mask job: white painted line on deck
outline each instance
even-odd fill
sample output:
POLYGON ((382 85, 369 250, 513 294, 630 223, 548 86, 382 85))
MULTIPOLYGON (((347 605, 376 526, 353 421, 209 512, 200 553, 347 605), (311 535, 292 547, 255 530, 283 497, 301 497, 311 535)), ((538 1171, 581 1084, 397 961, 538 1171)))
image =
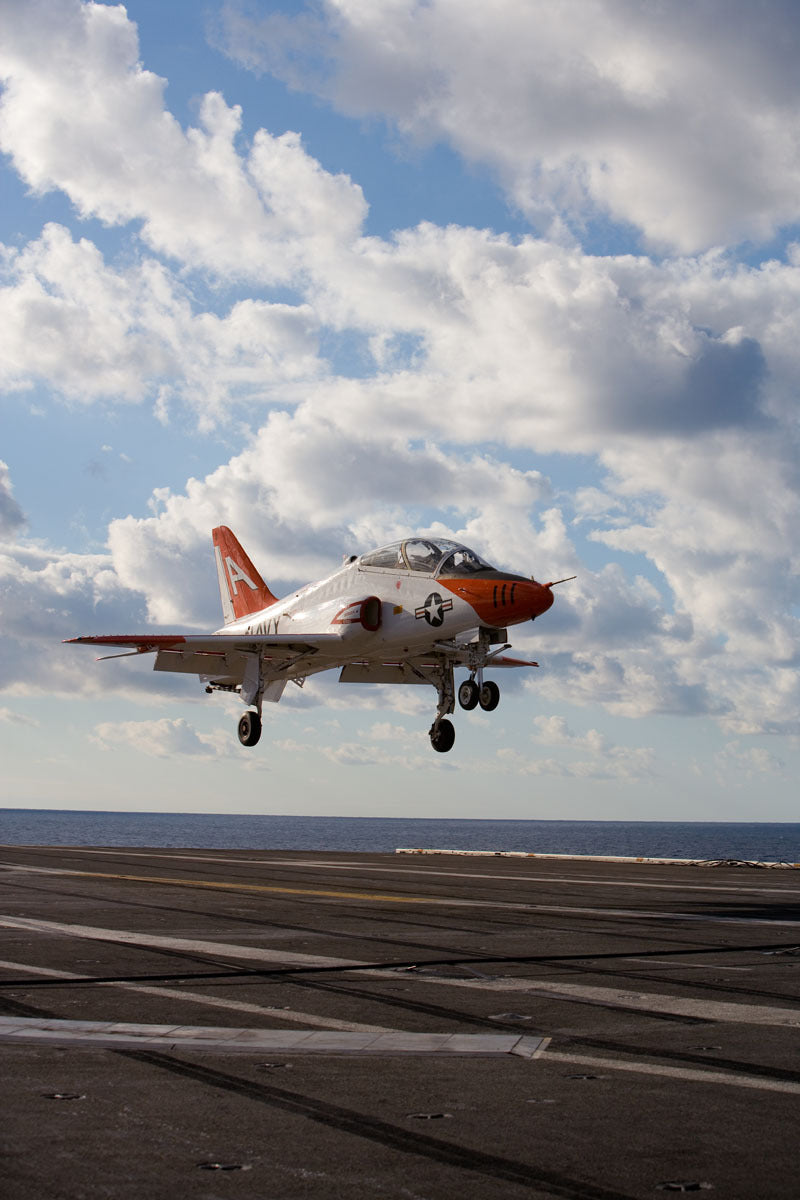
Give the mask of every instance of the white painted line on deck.
POLYGON ((151 884, 155 886, 176 886, 188 888, 205 888, 265 895, 291 895, 331 902, 346 901, 454 907, 601 917, 712 924, 781 927, 800 927, 800 920, 730 916, 674 911, 630 910, 618 908, 517 903, 443 896, 393 895, 365 892, 336 892, 320 889, 307 889, 274 885, 261 885, 231 881, 207 880, 152 876, 144 876, 50 868, 24 868, 28 873, 151 884))
POLYGON ((106 928, 0 915, 0 927, 11 928, 135 946, 159 948, 227 958, 233 957, 251 961, 322 967, 352 967, 361 965, 359 961, 291 952, 278 949, 274 950, 251 946, 233 945, 213 941, 178 938, 106 928))
POLYGON ((533 1058, 544 1039, 522 1035, 492 1034, 410 1033, 394 1030, 382 1032, 322 1032, 205 1026, 151 1025, 133 1023, 76 1021, 35 1018, 0 1017, 0 1041, 23 1043, 35 1042, 86 1043, 112 1048, 166 1048, 183 1051, 189 1050, 242 1051, 253 1054, 274 1053, 300 1053, 392 1055, 484 1056, 512 1055, 533 1058))
MULTIPOLYGON (((96 987, 114 988, 149 996, 270 1019, 288 1023, 346 1032, 383 1034, 395 1032, 392 1028, 338 1019, 281 1007, 271 1007, 182 989, 125 982, 108 981, 92 984, 96 987)), ((93 977, 14 962, 0 961, 0 968, 5 968, 26 975, 38 975, 79 982, 93 983, 93 977)))
MULTIPOLYGON (((552 883, 567 883, 584 886, 631 888, 688 892, 714 892, 800 896, 800 887, 744 886, 737 881, 726 884, 702 884, 687 880, 681 883, 622 879, 610 879, 593 876, 563 876, 478 872, 401 867, 358 864, 299 859, 249 858, 234 858, 217 855, 197 855, 117 849, 76 848, 59 848, 75 854, 122 855, 127 858, 139 858, 246 866, 275 866, 285 868, 310 868, 323 870, 431 877, 478 879, 497 881, 524 882, 531 885, 546 886, 552 883)), ((23 864, 8 863, 0 865, 9 870, 29 871, 43 873, 59 873, 59 868, 31 867, 23 864)))
POLYGON ((794 1094, 800 1094, 800 1083, 787 1080, 772 1079, 727 1072, 666 1066, 658 1064, 567 1053, 545 1048, 539 1056, 542 1061, 551 1061, 590 1067, 593 1071, 618 1070, 679 1080, 737 1087, 794 1094))
MULTIPOLYGON (((506 976, 489 980, 444 978, 411 972, 405 969, 395 974, 389 964, 384 968, 350 959, 338 959, 208 941, 199 941, 100 928, 5 916, 0 916, 0 926, 81 938, 207 954, 220 958, 244 959, 249 961, 280 962, 302 967, 332 966, 373 978, 413 980, 418 983, 503 993, 541 994, 551 998, 581 1003, 624 1008, 724 1022, 800 1028, 800 1009, 715 1001, 708 999, 686 999, 667 995, 628 991, 605 987, 506 976)), ((156 987, 144 989, 144 985, 124 984, 160 995, 172 995, 176 998, 188 998, 188 993, 156 987)), ((237 1001, 214 1001, 221 1007, 239 1005, 237 1001)), ((199 995, 197 1002, 211 1003, 210 999, 199 995)), ((299 1014, 300 1019, 310 1018, 308 1014, 299 1014)))
MULTIPOLYGON (((751 1025, 800 1028, 800 1007, 793 1009, 715 1001, 708 999, 687 999, 658 994, 627 991, 611 988, 519 978, 507 978, 491 980, 466 980, 437 978, 423 975, 419 980, 431 984, 508 993, 543 995, 555 999, 678 1016, 688 1016, 704 1020, 751 1025)), ((403 972, 403 979, 409 979, 409 972, 403 972)))

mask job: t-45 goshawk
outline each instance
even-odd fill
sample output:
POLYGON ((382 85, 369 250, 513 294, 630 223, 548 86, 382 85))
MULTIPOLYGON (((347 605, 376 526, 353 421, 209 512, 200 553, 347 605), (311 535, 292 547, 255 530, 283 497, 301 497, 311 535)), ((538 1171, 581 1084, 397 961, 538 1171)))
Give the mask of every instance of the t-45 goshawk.
POLYGON ((484 678, 486 668, 534 667, 539 664, 506 656, 508 626, 534 619, 551 608, 554 584, 500 571, 462 544, 438 537, 415 536, 347 560, 333 574, 280 600, 274 596, 230 529, 219 525, 212 534, 225 626, 211 634, 151 634, 88 636, 69 639, 70 643, 131 648, 124 653, 107 657, 155 653, 154 670, 197 674, 209 691, 237 692, 248 708, 238 722, 239 741, 253 747, 260 739, 262 703, 279 701, 288 681, 302 686, 307 676, 338 667, 340 682, 433 685, 439 699, 429 738, 436 752, 450 751, 456 732, 448 716, 455 711, 456 695, 462 708, 496 709, 500 693, 496 682, 484 678), (454 668, 465 668, 469 676, 455 689, 454 668))

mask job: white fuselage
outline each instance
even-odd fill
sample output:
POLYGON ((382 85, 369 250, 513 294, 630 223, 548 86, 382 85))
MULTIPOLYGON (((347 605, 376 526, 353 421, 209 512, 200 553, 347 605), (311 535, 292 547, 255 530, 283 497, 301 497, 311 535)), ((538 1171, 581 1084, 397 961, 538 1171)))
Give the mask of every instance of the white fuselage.
MULTIPOLYGON (((225 626, 217 633, 251 635, 297 635, 298 639, 315 635, 337 635, 355 657, 368 652, 401 654, 478 627, 480 620, 472 606, 430 575, 362 565, 356 561, 344 565, 325 579, 307 585, 276 603, 225 626), (359 614, 360 605, 371 598, 380 603, 371 605, 366 625, 359 614)), ((343 647, 331 647, 330 657, 341 658, 343 647)))

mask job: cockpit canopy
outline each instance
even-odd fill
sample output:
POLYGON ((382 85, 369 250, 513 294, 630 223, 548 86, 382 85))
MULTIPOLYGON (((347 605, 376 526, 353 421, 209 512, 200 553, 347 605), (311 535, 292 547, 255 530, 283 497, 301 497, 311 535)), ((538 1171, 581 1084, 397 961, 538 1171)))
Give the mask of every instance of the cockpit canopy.
POLYGON ((366 568, 408 571, 440 577, 463 577, 494 569, 474 551, 457 542, 440 538, 412 538, 400 541, 361 556, 359 565, 366 568))

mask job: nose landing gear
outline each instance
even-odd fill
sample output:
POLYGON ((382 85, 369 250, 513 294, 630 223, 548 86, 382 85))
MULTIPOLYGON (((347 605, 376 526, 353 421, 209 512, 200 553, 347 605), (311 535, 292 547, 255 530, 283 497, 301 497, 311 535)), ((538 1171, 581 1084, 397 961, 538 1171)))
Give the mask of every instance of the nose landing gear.
MULTIPOLYGON (((455 691, 452 662, 444 661, 438 667, 433 681, 437 687, 438 697, 437 714, 429 733, 433 749, 440 753, 448 752, 454 744, 455 732, 452 722, 445 718, 455 710, 456 693, 461 707, 468 711, 475 709, 479 705, 485 712, 493 711, 499 705, 500 689, 494 681, 484 681, 482 675, 482 660, 478 665, 470 664, 473 668, 470 677, 459 685, 457 693, 455 691)), ((479 645, 485 657, 485 647, 479 645)))

